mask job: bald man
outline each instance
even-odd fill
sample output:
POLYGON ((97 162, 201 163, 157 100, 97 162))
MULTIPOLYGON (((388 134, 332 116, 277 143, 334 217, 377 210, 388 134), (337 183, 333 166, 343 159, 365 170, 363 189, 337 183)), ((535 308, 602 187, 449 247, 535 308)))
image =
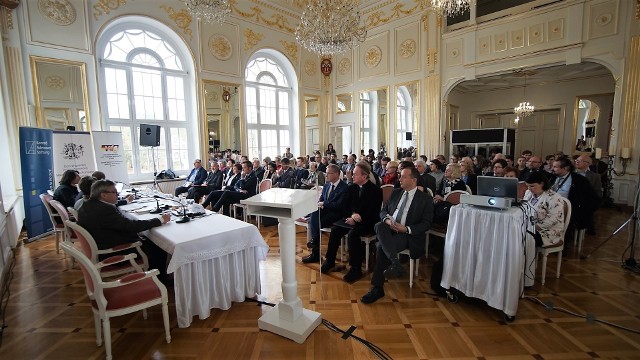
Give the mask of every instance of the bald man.
POLYGON ((603 189, 600 175, 596 173, 591 171, 589 167, 591 166, 592 160, 589 156, 585 155, 581 155, 574 161, 575 165, 575 172, 580 175, 585 176, 591 185, 594 191, 601 200, 603 193, 603 189))
POLYGON ((542 160, 540 156, 534 155, 529 158, 526 163, 526 168, 520 173, 519 178, 518 176, 519 181, 525 181, 528 176, 533 172, 535 172, 539 171, 543 169, 543 164, 542 160))

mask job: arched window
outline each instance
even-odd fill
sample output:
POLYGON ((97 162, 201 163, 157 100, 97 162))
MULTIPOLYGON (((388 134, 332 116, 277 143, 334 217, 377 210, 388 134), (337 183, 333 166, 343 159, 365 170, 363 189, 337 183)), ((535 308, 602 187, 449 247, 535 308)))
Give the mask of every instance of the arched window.
POLYGON ((285 62, 274 53, 264 51, 254 54, 247 64, 245 71, 246 97, 246 113, 248 154, 249 158, 263 158, 267 156, 273 157, 285 152, 286 147, 291 147, 293 152, 297 151, 298 144, 293 142, 293 138, 297 134, 298 124, 294 121, 297 110, 294 88, 298 85, 291 83, 295 76, 291 76, 285 62))
POLYGON ((131 179, 140 179, 148 176, 154 172, 154 160, 158 170, 170 168, 177 172, 185 172, 191 168, 190 157, 197 157, 198 149, 196 136, 197 123, 194 115, 193 102, 184 100, 193 98, 191 91, 193 87, 192 64, 184 61, 188 58, 169 34, 169 30, 164 31, 143 22, 130 20, 113 26, 101 35, 98 44, 101 104, 103 108, 102 112, 107 130, 122 132, 127 168, 131 179), (139 146, 140 124, 160 125, 160 146, 153 148, 139 146))
POLYGON ((412 144, 412 140, 407 140, 406 133, 412 133, 412 126, 410 112, 411 106, 410 102, 411 100, 408 94, 407 88, 404 86, 400 86, 397 91, 396 102, 396 115, 397 137, 396 141, 397 147, 404 148, 409 148, 412 144))

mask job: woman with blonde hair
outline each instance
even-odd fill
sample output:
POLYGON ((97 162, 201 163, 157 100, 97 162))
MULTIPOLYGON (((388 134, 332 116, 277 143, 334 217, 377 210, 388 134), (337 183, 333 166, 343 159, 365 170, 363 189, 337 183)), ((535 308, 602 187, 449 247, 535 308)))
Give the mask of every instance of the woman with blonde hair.
POLYGON ((461 178, 461 174, 460 165, 456 163, 451 163, 446 166, 444 173, 444 177, 434 197, 434 202, 442 201, 447 194, 455 190, 459 190, 466 191, 466 185, 461 178))

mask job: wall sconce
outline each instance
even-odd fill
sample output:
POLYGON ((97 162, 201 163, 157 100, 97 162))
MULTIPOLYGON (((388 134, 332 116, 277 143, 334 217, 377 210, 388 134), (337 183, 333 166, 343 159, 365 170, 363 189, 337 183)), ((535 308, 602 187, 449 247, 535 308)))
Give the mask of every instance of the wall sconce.
POLYGON ((613 169, 613 173, 617 176, 624 176, 626 173, 626 169, 627 165, 631 159, 631 152, 630 148, 622 148, 621 153, 620 160, 622 164, 623 169, 621 173, 619 173, 614 170, 613 169))

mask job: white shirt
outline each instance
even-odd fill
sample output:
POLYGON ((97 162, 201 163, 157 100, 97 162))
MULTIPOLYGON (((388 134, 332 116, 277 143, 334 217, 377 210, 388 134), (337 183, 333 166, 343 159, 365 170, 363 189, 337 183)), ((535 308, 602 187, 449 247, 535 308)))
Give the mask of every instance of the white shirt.
MULTIPOLYGON (((406 218, 413 199, 416 193, 417 189, 417 187, 415 187, 415 188, 409 191, 408 191, 407 200, 406 198, 407 203, 404 207, 400 223, 404 225, 406 222, 406 218)), ((402 207, 402 203, 404 196, 405 198, 405 193, 407 193, 407 191, 404 191, 401 197, 401 199, 399 203, 392 216, 393 221, 397 217, 397 213, 400 209, 402 207)))

